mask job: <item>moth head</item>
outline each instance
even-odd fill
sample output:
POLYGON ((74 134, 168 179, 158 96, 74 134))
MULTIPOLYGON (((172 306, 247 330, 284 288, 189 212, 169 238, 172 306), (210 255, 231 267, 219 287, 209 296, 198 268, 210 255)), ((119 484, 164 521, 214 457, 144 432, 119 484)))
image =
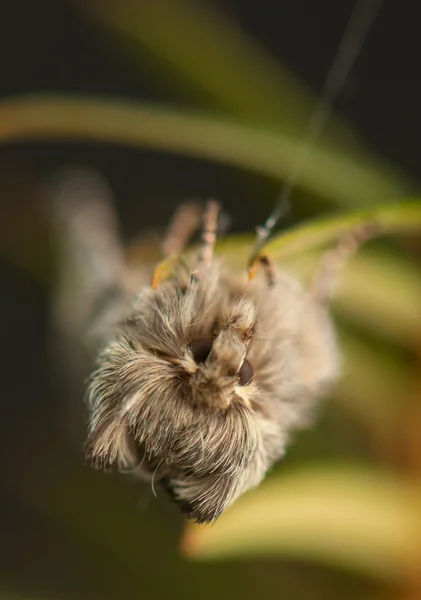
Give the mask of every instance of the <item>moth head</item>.
POLYGON ((337 353, 331 323, 323 307, 319 307, 297 282, 285 277, 269 288, 264 281, 248 283, 223 270, 215 263, 199 277, 186 281, 182 278, 166 282, 155 291, 144 289, 134 303, 130 316, 117 326, 118 334, 101 353, 89 387, 90 425, 87 452, 95 466, 107 465, 144 472, 163 484, 189 518, 202 522, 214 520, 239 494, 260 482, 267 470, 284 452, 291 431, 306 424, 315 400, 324 394, 337 372, 337 353))
POLYGON ((259 392, 255 379, 252 361, 248 357, 256 326, 256 310, 253 300, 237 289, 218 269, 199 280, 192 280, 188 286, 167 282, 154 291, 145 290, 136 301, 132 314, 118 329, 124 331, 107 346, 99 357, 98 366, 91 379, 88 392, 90 423, 87 453, 94 466, 116 466, 120 468, 141 468, 155 474, 156 479, 166 481, 181 505, 183 493, 196 493, 203 496, 203 503, 193 496, 183 505, 201 514, 200 520, 212 520, 233 495, 239 476, 254 459, 261 440, 261 431, 255 417, 254 399, 259 392), (218 501, 210 502, 209 496, 218 496, 218 501), (202 511, 206 501, 210 508, 202 511))
POLYGON ((211 328, 205 328, 204 336, 197 337, 193 334, 188 341, 183 356, 178 362, 179 367, 187 374, 192 403, 199 408, 220 411, 226 410, 237 404, 251 408, 252 400, 256 393, 256 387, 253 367, 248 358, 248 353, 255 329, 255 308, 250 300, 243 299, 234 301, 227 312, 217 308, 211 328))
POLYGON ((253 368, 246 356, 248 347, 235 330, 226 329, 220 332, 213 338, 197 338, 192 340, 187 347, 195 364, 191 362, 189 353, 184 362, 187 372, 191 374, 191 385, 193 397, 193 401, 199 404, 224 408, 228 408, 231 403, 237 401, 247 403, 252 396, 254 388, 250 386, 253 380, 253 368), (249 386, 244 390, 238 389, 245 386, 249 386))

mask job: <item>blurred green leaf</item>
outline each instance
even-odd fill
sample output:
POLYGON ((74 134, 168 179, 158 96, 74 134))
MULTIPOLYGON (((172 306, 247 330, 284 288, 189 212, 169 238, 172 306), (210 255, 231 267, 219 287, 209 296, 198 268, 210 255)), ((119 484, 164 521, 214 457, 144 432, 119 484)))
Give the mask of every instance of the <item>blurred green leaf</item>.
POLYGON ((182 550, 188 556, 203 560, 270 556, 275 557, 292 557, 341 567, 386 580, 401 581, 405 574, 404 563, 415 553, 413 532, 419 518, 419 510, 416 503, 417 490, 406 480, 376 471, 344 465, 319 468, 313 466, 301 470, 271 477, 256 489, 241 498, 212 527, 189 526, 182 541, 182 550))
MULTIPOLYGON (((169 151, 216 161, 246 169, 277 179, 286 178, 294 167, 301 150, 300 139, 236 123, 207 114, 188 112, 128 101, 105 100, 101 98, 77 96, 51 96, 34 95, 0 101, 0 142, 23 140, 91 140, 140 146, 160 151, 169 151)), ((367 165, 365 161, 352 160, 337 152, 318 149, 303 169, 299 184, 304 189, 336 204, 347 206, 363 205, 377 201, 385 201, 394 197, 406 187, 406 183, 391 171, 367 165)))
POLYGON ((396 438, 396 424, 407 409, 406 397, 411 389, 414 373, 414 369, 401 358, 382 352, 366 343, 356 335, 337 327, 339 334, 339 345, 343 355, 342 366, 342 372, 333 392, 334 401, 366 427, 375 441, 381 439, 383 443, 392 444, 396 438))
POLYGON ((267 254, 276 260, 301 252, 309 250, 335 242, 343 235, 368 224, 374 224, 376 235, 383 235, 421 229, 421 199, 401 200, 392 204, 379 205, 327 218, 316 219, 306 224, 290 228, 284 233, 276 237, 267 243, 261 252, 267 254))
MULTIPOLYGON (((87 2, 75 0, 74 4, 84 13, 103 25, 119 42, 127 57, 149 63, 149 75, 166 83, 172 82, 171 93, 178 96, 194 88, 210 101, 212 109, 219 108, 249 123, 265 125, 295 139, 305 138, 309 121, 320 99, 275 56, 248 33, 231 15, 229 6, 225 9, 208 1, 186 0, 156 0, 139 2, 135 0, 91 0, 87 2), (178 82, 172 81, 176 75, 178 82)), ((348 155, 350 161, 360 161, 374 168, 382 166, 350 126, 333 114, 325 125, 313 150, 316 154, 326 143, 326 151, 339 151, 348 155)), ((382 170, 387 178, 389 168, 397 169, 390 164, 382 170)), ((326 63, 326 74, 331 65, 326 63)))
POLYGON ((126 48, 126 53, 133 57, 142 57, 148 51, 150 61, 154 55, 163 62, 155 77, 168 78, 168 70, 177 73, 180 88, 184 85, 193 86, 222 109, 227 109, 240 116, 260 121, 276 122, 297 119, 297 112, 302 111, 305 104, 303 87, 277 65, 275 58, 248 36, 236 23, 207 3, 184 0, 159 0, 140 2, 125 0, 117 2, 103 1, 75 3, 81 10, 107 27, 109 32, 127 35, 134 44, 126 48), (292 99, 289 93, 299 101, 292 107, 292 99))
POLYGON ((352 320, 373 331, 398 343, 403 347, 414 347, 418 344, 421 332, 421 273, 419 269, 408 261, 396 260, 389 256, 380 254, 374 255, 367 252, 354 256, 339 284, 334 302, 335 308, 346 318, 352 320))
MULTIPOLYGON (((382 338, 390 340, 404 347, 415 346, 421 333, 421 312, 419 308, 421 300, 421 272, 415 264, 389 252, 383 252, 373 248, 362 248, 357 254, 350 258, 340 275, 332 301, 335 311, 348 320, 378 335, 382 338)), ((280 267, 306 282, 310 280, 323 253, 319 252, 299 254, 277 261, 280 267)))
MULTIPOLYGON (((315 101, 305 84, 295 77, 265 48, 249 36, 245 30, 229 16, 229 12, 218 9, 209 2, 193 2, 189 0, 157 0, 140 3, 132 0, 122 0, 118 3, 107 0, 74 3, 80 10, 107 27, 108 32, 122 34, 118 39, 124 46, 125 53, 132 58, 151 61, 155 58, 161 61, 153 76, 168 81, 168 72, 176 73, 180 83, 173 92, 178 94, 188 86, 193 87, 212 101, 215 106, 248 120, 282 127, 283 131, 296 134, 302 133, 314 108, 315 101), (123 44, 126 36, 131 40, 131 45, 123 44)), ((344 124, 338 126, 333 118, 327 126, 325 133, 335 133, 335 138, 340 139, 349 146, 356 143, 355 135, 351 135, 344 124)))

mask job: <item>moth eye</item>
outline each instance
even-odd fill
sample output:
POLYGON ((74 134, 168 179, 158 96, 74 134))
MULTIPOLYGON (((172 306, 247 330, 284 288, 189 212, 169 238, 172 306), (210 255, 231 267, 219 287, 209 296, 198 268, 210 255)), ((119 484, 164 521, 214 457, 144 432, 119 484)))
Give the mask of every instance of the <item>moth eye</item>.
POLYGON ((205 361, 209 355, 212 348, 213 343, 213 339, 200 338, 191 341, 188 347, 191 351, 194 359, 196 363, 201 363, 205 361))
POLYGON ((242 386, 246 385, 250 382, 253 377, 253 369, 250 363, 247 359, 245 359, 238 373, 239 383, 242 386))

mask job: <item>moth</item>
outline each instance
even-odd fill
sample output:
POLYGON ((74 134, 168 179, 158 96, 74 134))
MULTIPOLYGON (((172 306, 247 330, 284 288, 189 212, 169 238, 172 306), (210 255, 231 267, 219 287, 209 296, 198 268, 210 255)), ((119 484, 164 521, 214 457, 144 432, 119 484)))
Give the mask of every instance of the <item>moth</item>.
POLYGON ((234 271, 214 254, 220 209, 216 201, 209 201, 200 215, 197 207, 185 205, 177 212, 162 244, 164 261, 154 269, 146 262, 131 265, 121 244, 110 189, 97 173, 77 170, 59 176, 51 188, 63 266, 57 310, 70 338, 87 340, 95 365, 87 386, 89 418, 86 456, 95 468, 115 468, 160 483, 188 518, 200 523, 212 522, 245 491, 259 484, 273 464, 283 456, 293 432, 307 424, 318 401, 326 395, 339 373, 340 360, 328 304, 336 277, 347 257, 373 232, 369 225, 342 237, 336 249, 329 250, 322 259, 310 289, 304 289, 299 282, 276 269, 260 247, 282 213, 283 199, 288 197, 298 177, 310 147, 324 123, 380 5, 380 0, 360 0, 356 5, 326 81, 325 92, 309 123, 307 141, 278 202, 264 227, 259 229, 257 249, 245 262, 242 275, 234 271), (187 264, 182 254, 195 230, 201 227, 201 243, 187 264), (260 276, 249 277, 260 266, 260 276))
POLYGON ((219 205, 211 200, 200 211, 197 205, 185 205, 176 214, 162 245, 165 261, 154 271, 150 264, 129 264, 121 243, 110 190, 99 174, 86 170, 71 170, 58 176, 51 189, 64 262, 60 287, 64 320, 73 337, 87 341, 95 366, 88 382, 86 395, 89 417, 86 456, 94 468, 115 468, 161 484, 188 518, 201 523, 214 521, 239 495, 259 484, 272 465, 283 456, 293 432, 308 423, 314 407, 327 392, 339 373, 339 355, 328 305, 332 283, 343 260, 355 249, 357 240, 354 234, 333 251, 325 254, 310 290, 274 267, 266 256, 258 256, 254 262, 262 268, 251 281, 244 256, 244 272, 236 273, 213 253, 218 230, 219 205), (191 253, 189 265, 183 260, 183 251, 196 227, 201 227, 201 244, 191 253))

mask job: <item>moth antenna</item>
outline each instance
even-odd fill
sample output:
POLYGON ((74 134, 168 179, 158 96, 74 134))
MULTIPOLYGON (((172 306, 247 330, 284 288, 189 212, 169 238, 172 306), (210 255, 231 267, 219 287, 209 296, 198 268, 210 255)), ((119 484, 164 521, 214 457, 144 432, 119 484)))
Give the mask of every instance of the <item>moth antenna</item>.
POLYGON ((324 252, 314 275, 311 287, 311 292, 315 300, 320 303, 325 303, 330 301, 342 270, 346 263, 356 252, 361 245, 375 235, 377 228, 375 223, 367 223, 341 236, 336 245, 324 252))
POLYGON ((256 242, 249 261, 249 269, 253 268, 259 254, 269 236, 281 218, 288 212, 290 205, 290 196, 314 147, 314 143, 324 126, 331 113, 333 105, 356 61, 370 28, 380 9, 382 0, 358 0, 353 11, 340 43, 333 62, 329 70, 322 90, 321 97, 308 123, 307 130, 302 142, 294 168, 285 182, 271 214, 263 225, 257 228, 256 242))
POLYGON ((220 211, 220 205, 215 199, 209 199, 206 204, 206 208, 203 217, 202 242, 198 257, 198 262, 206 266, 209 265, 213 257, 213 252, 217 237, 218 225, 218 219, 220 211))

